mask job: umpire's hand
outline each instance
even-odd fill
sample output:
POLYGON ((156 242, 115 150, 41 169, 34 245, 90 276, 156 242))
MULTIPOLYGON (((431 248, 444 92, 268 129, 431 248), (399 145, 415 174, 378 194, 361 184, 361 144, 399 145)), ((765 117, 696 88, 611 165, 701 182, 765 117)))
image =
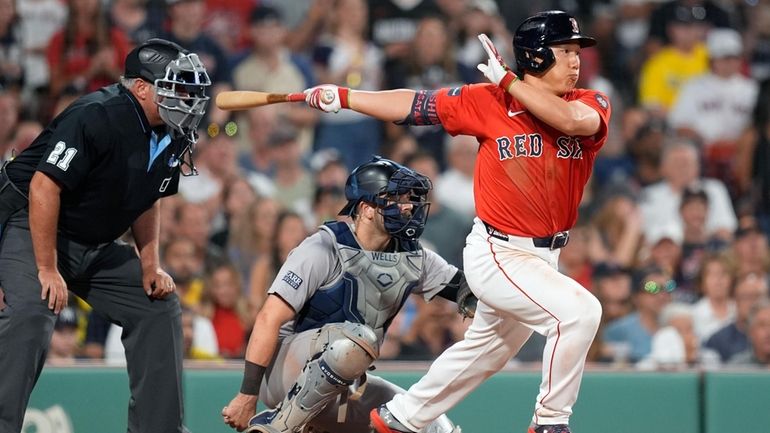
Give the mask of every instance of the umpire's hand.
POLYGON ((161 269, 159 268, 143 269, 143 286, 145 291, 149 297, 159 299, 164 298, 175 291, 175 284, 171 276, 161 269))
POLYGON ((41 300, 48 299, 48 308, 52 310, 57 315, 63 308, 67 306, 68 300, 68 296, 67 285, 57 268, 47 269, 39 268, 38 277, 41 284, 41 300))

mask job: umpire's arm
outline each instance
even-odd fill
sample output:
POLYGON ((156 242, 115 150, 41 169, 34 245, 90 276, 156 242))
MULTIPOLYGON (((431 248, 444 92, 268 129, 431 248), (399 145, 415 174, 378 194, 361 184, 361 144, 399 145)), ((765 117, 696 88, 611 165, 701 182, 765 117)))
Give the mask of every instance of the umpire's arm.
POLYGON ((33 176, 30 182, 29 193, 29 224, 35 259, 38 270, 38 277, 41 284, 41 299, 48 299, 48 308, 52 310, 57 314, 66 306, 68 296, 66 283, 58 270, 57 259, 57 233, 60 204, 61 187, 54 179, 43 173, 38 171, 33 176))
POLYGON ((160 199, 154 203, 152 207, 140 215, 132 225, 132 231, 140 257, 142 270, 143 287, 148 296, 156 298, 163 298, 174 291, 175 286, 172 278, 160 268, 159 249, 160 214, 160 199))

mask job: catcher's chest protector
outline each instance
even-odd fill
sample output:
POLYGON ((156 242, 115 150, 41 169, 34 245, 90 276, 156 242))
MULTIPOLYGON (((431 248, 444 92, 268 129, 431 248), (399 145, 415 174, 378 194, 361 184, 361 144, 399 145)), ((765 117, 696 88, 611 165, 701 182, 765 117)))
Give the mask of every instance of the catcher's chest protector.
POLYGON ((333 235, 335 252, 340 260, 342 271, 333 282, 319 289, 306 304, 297 317, 295 332, 301 332, 308 329, 318 328, 328 323, 338 323, 347 321, 364 324, 373 329, 381 342, 388 326, 418 282, 423 270, 423 249, 417 248, 413 251, 389 252, 365 251, 360 248, 346 223, 329 223, 321 228, 333 235))

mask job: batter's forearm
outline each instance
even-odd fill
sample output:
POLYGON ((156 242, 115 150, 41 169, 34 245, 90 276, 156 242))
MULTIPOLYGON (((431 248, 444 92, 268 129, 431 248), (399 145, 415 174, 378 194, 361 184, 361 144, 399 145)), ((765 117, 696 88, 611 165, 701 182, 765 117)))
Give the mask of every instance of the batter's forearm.
POLYGON ((399 90, 379 91, 375 92, 352 90, 349 93, 349 97, 348 101, 350 108, 356 111, 379 119, 384 121, 395 122, 401 121, 407 118, 410 113, 415 94, 415 91, 407 89, 397 89, 399 90))
POLYGON ((56 248, 58 219, 60 208, 60 200, 61 188, 54 180, 40 172, 36 172, 31 179, 29 197, 29 221, 35 259, 38 269, 57 269, 57 252, 56 248))
POLYGON ((153 206, 138 217, 132 226, 132 231, 140 256, 142 267, 144 269, 155 269, 159 267, 159 241, 160 219, 160 200, 157 200, 153 206))

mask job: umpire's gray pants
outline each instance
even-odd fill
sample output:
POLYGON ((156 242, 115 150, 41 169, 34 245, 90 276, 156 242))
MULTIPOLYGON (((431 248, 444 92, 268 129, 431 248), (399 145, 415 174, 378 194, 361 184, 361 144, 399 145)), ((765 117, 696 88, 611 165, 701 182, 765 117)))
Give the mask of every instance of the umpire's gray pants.
MULTIPOLYGON (((60 237, 57 243, 59 269, 70 290, 85 300, 96 310, 123 327, 122 341, 125 347, 131 395, 128 408, 128 433, 162 433, 183 432, 182 371, 182 350, 181 311, 178 298, 174 293, 163 300, 150 300, 143 290, 140 261, 133 247, 123 243, 116 242, 95 246, 84 245, 60 237)), ((23 210, 15 214, 4 227, 0 245, 0 284, 5 294, 5 307, 0 313, 0 433, 19 433, 29 398, 43 367, 56 318, 47 305, 47 300, 41 300, 41 291, 30 234, 27 211, 23 210)))

